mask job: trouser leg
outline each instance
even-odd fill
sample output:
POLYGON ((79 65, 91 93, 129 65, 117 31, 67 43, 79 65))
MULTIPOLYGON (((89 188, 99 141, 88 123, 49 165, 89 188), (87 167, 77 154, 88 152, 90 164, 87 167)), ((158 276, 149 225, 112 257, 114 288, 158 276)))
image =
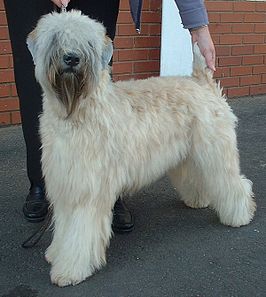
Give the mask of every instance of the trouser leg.
MULTIPOLYGON (((26 146, 27 160, 27 172, 31 185, 43 186, 43 182, 41 168, 41 145, 38 131, 39 129, 39 115, 42 111, 41 89, 34 76, 34 69, 32 59, 26 45, 26 39, 28 34, 32 31, 41 15, 51 12, 53 9, 53 4, 51 1, 35 0, 29 0, 25 1, 17 0, 4 0, 14 60, 14 69, 16 85, 20 103, 20 109, 22 121, 22 128, 26 146)), ((119 5, 119 0, 72 0, 69 5, 69 9, 74 8, 79 9, 85 14, 102 22, 106 26, 108 35, 113 39, 115 35, 115 31, 119 5)))

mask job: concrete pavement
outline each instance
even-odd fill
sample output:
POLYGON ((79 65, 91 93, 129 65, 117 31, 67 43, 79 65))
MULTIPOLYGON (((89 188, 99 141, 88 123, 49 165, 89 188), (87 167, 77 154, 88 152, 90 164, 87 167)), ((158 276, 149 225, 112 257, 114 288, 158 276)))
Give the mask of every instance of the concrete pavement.
POLYGON ((50 241, 52 235, 48 232, 37 246, 28 250, 21 249, 20 244, 41 225, 28 223, 24 220, 21 210, 28 187, 25 165, 25 148, 20 126, 0 129, 0 272, 0 297, 156 297, 185 297, 189 296, 234 297, 266 296, 266 127, 266 96, 258 96, 230 100, 229 102, 239 119, 238 136, 242 172, 254 182, 254 190, 258 207, 254 220, 250 225, 239 228, 232 228, 221 225, 213 211, 208 209, 198 210, 188 209, 183 203, 176 199, 176 195, 165 177, 128 200, 128 204, 135 216, 136 224, 134 232, 126 235, 116 235, 112 240, 107 253, 109 262, 106 267, 78 286, 61 289, 50 284, 49 273, 50 266, 44 261, 44 252, 50 241))

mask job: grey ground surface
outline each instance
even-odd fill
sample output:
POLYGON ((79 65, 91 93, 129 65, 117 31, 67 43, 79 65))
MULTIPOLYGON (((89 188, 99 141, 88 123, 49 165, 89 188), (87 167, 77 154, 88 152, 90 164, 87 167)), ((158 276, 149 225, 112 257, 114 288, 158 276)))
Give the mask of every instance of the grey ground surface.
POLYGON ((0 129, 0 202, 0 297, 110 297, 155 297, 212 296, 219 297, 237 296, 241 297, 266 296, 266 140, 266 96, 257 96, 230 100, 229 103, 239 118, 238 137, 242 172, 253 181, 257 204, 256 216, 250 225, 239 228, 226 227, 220 224, 214 212, 208 209, 198 210, 189 209, 179 200, 165 177, 150 187, 128 199, 128 204, 135 216, 135 229, 131 234, 113 236, 108 253, 108 265, 86 281, 75 287, 59 288, 50 284, 49 273, 49 266, 44 259, 44 252, 52 238, 49 231, 37 246, 26 251, 20 247, 21 243, 41 225, 28 223, 24 220, 21 210, 28 187, 25 165, 25 148, 20 126, 0 129))

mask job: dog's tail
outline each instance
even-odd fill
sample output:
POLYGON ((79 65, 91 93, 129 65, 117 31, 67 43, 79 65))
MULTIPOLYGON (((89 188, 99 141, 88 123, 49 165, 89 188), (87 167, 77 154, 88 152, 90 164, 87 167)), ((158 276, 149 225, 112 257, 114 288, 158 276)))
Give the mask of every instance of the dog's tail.
POLYGON ((222 94, 222 90, 219 82, 217 83, 213 78, 213 71, 208 68, 204 57, 201 53, 199 47, 197 43, 194 43, 193 48, 193 69, 192 76, 203 83, 207 84, 206 83, 220 95, 222 94))
POLYGON ((207 66, 205 59, 201 53, 199 47, 197 43, 194 43, 193 48, 193 76, 199 78, 204 78, 208 80, 211 79, 213 75, 212 72, 207 66))

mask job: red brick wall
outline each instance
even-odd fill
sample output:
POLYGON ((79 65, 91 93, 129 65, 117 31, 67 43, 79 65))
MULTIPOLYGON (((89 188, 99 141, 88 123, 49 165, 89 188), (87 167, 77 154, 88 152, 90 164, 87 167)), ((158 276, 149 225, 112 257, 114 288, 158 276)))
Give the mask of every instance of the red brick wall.
POLYGON ((236 1, 206 1, 210 23, 210 29, 216 47, 217 57, 217 70, 216 77, 220 79, 225 92, 230 97, 261 94, 266 93, 266 2, 236 1))
POLYGON ((127 0, 121 0, 119 19, 118 17, 117 35, 115 41, 115 48, 113 72, 115 80, 121 80, 133 78, 145 78, 152 76, 159 75, 160 43, 161 17, 161 0, 144 0, 143 3, 141 34, 137 34, 132 21, 127 0))
MULTIPOLYGON (((217 51, 217 68, 216 77, 220 79, 225 93, 230 97, 260 94, 266 93, 266 2, 236 1, 211 1, 206 1, 210 22, 210 28, 217 51)), ((141 35, 136 34, 129 12, 127 0, 121 0, 120 12, 117 29, 117 36, 115 42, 114 64, 113 69, 114 79, 144 78, 159 74, 160 36, 161 8, 161 0, 144 0, 142 18, 142 30, 141 35)), ((14 80, 12 57, 4 9, 3 0, 0 0, 0 126, 20 123, 19 107, 14 80)))

